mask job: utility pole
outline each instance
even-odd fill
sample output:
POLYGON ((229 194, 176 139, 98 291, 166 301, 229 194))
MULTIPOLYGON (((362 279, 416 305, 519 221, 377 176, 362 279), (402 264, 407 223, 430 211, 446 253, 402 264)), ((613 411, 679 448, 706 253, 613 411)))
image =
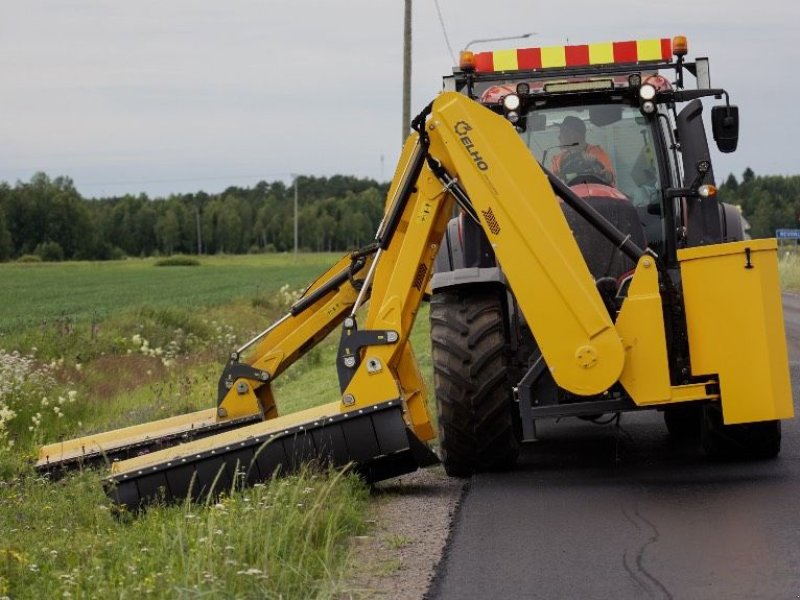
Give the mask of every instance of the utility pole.
POLYGON ((404 0, 405 4, 404 23, 403 85, 402 98, 403 105, 402 112, 402 137, 401 144, 404 143, 409 133, 410 123, 411 70, 412 42, 412 0, 404 0))
POLYGON ((298 182, 299 176, 294 174, 294 257, 296 261, 298 254, 298 182))
POLYGON ((199 205, 196 203, 195 208, 196 223, 197 239, 197 252, 198 256, 202 254, 202 239, 200 215, 199 205))

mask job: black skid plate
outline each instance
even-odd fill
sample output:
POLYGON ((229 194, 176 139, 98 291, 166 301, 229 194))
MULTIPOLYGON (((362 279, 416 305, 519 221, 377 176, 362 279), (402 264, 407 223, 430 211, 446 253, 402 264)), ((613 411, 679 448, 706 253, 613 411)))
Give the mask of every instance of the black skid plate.
POLYGON ((278 473, 285 474, 297 470, 302 464, 310 462, 341 467, 350 464, 369 482, 379 481, 437 463, 439 459, 408 428, 403 418, 402 405, 397 401, 391 401, 260 436, 256 436, 198 453, 177 458, 139 470, 115 474, 105 479, 106 492, 115 503, 134 511, 153 502, 167 502, 185 499, 202 500, 214 494, 266 480, 278 473))

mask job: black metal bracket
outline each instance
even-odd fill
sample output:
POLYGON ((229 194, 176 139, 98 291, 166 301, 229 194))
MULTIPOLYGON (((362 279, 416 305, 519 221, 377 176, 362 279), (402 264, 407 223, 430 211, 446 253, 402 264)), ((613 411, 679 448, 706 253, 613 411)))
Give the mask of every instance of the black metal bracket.
POLYGON ((535 418, 533 414, 533 405, 539 403, 540 399, 534 399, 533 389, 536 384, 547 371, 547 366, 538 347, 535 352, 536 359, 516 388, 519 407, 522 430, 523 440, 530 441, 535 439, 535 418))
POLYGON ((537 349, 534 362, 516 388, 517 400, 519 407, 523 437, 523 441, 531 441, 536 439, 535 420, 543 418, 548 418, 595 415, 612 412, 619 412, 635 410, 639 408, 627 395, 592 397, 584 401, 559 402, 559 394, 553 382, 553 390, 547 388, 544 377, 548 372, 546 364, 539 350, 537 349))
MULTIPOLYGON (((361 362, 360 350, 366 346, 385 345, 397 343, 399 336, 398 332, 391 330, 369 330, 359 331, 355 318, 349 317, 344 320, 336 363, 340 387, 342 393, 347 388, 361 362)), ((382 369, 383 365, 376 365, 372 368, 377 370, 382 369)))
POLYGON ((745 265, 745 269, 752 269, 753 265, 751 261, 751 248, 746 246, 745 251, 746 262, 745 265))
POLYGON ((266 383, 270 380, 271 376, 269 372, 255 368, 250 365, 239 362, 237 354, 233 354, 227 363, 218 381, 218 391, 217 406, 221 405, 228 392, 233 386, 237 379, 247 379, 262 383, 266 383))

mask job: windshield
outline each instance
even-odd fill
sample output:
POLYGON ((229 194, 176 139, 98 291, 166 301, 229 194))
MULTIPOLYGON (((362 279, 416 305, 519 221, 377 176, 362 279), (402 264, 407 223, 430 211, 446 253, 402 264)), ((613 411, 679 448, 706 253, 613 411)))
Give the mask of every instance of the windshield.
POLYGON ((664 239, 662 219, 660 215, 661 181, 654 145, 652 128, 637 108, 618 104, 599 104, 588 106, 549 108, 532 111, 527 115, 526 127, 520 134, 531 151, 541 163, 569 185, 581 183, 601 183, 615 188, 624 194, 637 209, 649 244, 654 249, 662 244, 664 239))
POLYGON ((547 168, 553 171, 568 183, 579 175, 582 166, 599 172, 600 176, 627 196, 636 205, 649 204, 660 189, 660 181, 652 136, 652 130, 637 108, 616 104, 538 110, 528 115, 527 128, 521 135, 537 159, 547 168), (590 155, 587 165, 582 165, 576 160, 567 160, 572 156, 582 153, 586 154, 587 148, 590 155), (591 165, 594 158, 600 165, 591 165))

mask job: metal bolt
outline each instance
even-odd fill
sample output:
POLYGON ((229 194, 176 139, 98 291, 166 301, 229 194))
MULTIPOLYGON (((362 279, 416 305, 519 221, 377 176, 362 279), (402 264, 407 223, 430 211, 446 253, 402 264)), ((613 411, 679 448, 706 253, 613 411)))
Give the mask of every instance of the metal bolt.
POLYGON ((650 260, 649 259, 645 259, 642 264, 643 264, 643 267, 648 268, 652 266, 652 264, 650 260))
POLYGON ((345 394, 342 399, 342 403, 346 406, 351 406, 355 404, 355 399, 353 395, 351 394, 345 394))
POLYGON ((270 375, 268 372, 264 371, 262 371, 259 376, 262 381, 268 381, 270 377, 270 375))
POLYGON ((382 371, 382 365, 380 360, 376 358, 370 358, 367 362, 367 371, 370 373, 376 373, 382 371))
POLYGON ((237 352, 233 352, 232 354, 231 352, 230 359, 233 361, 237 361, 239 357, 238 353, 237 352))
POLYGON ((225 386, 227 389, 231 389, 233 386, 233 382, 229 380, 225 382, 225 386))
POLYGON ((354 356, 348 356, 344 358, 344 363, 345 367, 350 368, 354 368, 356 365, 356 360, 354 356))
POLYGON ((217 409, 217 414, 220 418, 224 418, 227 417, 227 411, 225 408, 221 407, 217 409))
POLYGON ((353 328, 355 325, 355 321, 353 318, 349 317, 344 320, 344 327, 347 328, 353 328))
POLYGON ((399 337, 398 333, 394 331, 389 331, 387 334, 387 341, 390 343, 394 343, 398 341, 399 337))
POLYGON ((239 382, 236 387, 236 391, 241 395, 245 394, 248 392, 249 388, 248 384, 244 382, 239 382))

